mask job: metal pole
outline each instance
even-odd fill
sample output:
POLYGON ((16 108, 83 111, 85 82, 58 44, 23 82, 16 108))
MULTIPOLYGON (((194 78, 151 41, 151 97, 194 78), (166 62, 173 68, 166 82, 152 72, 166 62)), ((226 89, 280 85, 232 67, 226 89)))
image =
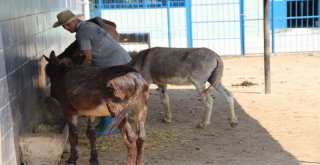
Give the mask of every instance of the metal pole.
POLYGON ((320 29, 320 4, 318 0, 318 10, 317 14, 318 18, 318 24, 317 24, 320 29))
POLYGON ((171 47, 171 26, 170 11, 170 0, 167 0, 167 5, 166 3, 167 9, 167 19, 168 23, 167 27, 168 31, 168 47, 171 47))
POLYGON ((186 6, 186 19, 187 35, 187 46, 188 48, 192 48, 193 47, 192 32, 192 21, 191 6, 192 2, 191 0, 187 0, 186 2, 185 0, 186 6))
POLYGON ((90 11, 89 0, 83 0, 82 4, 83 2, 83 6, 85 17, 84 19, 86 20, 90 19, 90 11))
POLYGON ((270 70, 270 40, 269 23, 269 14, 270 4, 269 0, 264 0, 264 65, 265 83, 265 94, 270 94, 271 92, 271 87, 270 70))
POLYGON ((244 16, 245 18, 244 11, 244 0, 240 0, 240 41, 241 55, 244 55, 245 53, 245 38, 244 23, 244 16))
POLYGON ((102 12, 101 11, 103 7, 103 1, 102 0, 98 0, 98 16, 101 17, 102 17, 102 13, 101 15, 102 12))
POLYGON ((272 38, 271 36, 272 43, 271 41, 272 45, 271 48, 271 52, 274 53, 275 51, 275 35, 274 20, 274 0, 271 0, 271 34, 272 38))

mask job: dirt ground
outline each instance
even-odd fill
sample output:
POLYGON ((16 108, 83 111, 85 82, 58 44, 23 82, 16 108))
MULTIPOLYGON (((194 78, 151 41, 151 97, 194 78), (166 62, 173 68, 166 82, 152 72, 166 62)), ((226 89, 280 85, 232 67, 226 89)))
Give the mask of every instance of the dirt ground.
MULTIPOLYGON (((149 111, 147 119, 147 145, 145 151, 145 165, 152 165, 264 165, 305 165, 320 164, 320 58, 320 54, 300 54, 272 55, 271 60, 271 94, 265 94, 263 56, 252 56, 238 57, 222 56, 225 66, 223 84, 235 95, 235 109, 239 122, 236 128, 230 128, 227 118, 227 104, 220 94, 213 90, 210 93, 216 97, 210 124, 206 129, 197 129, 196 125, 201 121, 204 111, 204 106, 193 86, 170 86, 169 91, 173 113, 173 123, 162 123, 163 110, 155 85, 150 87, 149 111), (251 82, 253 86, 240 86, 244 81, 251 82)), ((101 165, 125 164, 126 156, 126 150, 119 136, 98 139, 99 160, 101 165)), ((81 132, 79 152, 80 156, 78 164, 83 165, 89 164, 89 148, 84 137, 85 132, 81 132)), ((69 156, 65 153, 62 162, 69 156)))

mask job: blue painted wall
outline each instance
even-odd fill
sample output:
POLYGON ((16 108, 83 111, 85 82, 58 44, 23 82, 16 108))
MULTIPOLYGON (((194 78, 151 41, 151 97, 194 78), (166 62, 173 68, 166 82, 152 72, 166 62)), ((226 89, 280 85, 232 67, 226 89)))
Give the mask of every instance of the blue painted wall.
MULTIPOLYGON (((273 12, 273 19, 274 17, 273 23, 274 23, 273 27, 276 29, 283 29, 287 28, 287 4, 286 0, 273 0, 273 5, 272 4, 271 9, 272 13, 270 12, 271 15, 273 12), (273 10, 272 9, 273 6, 273 10)), ((272 18, 272 16, 269 17, 272 18)))

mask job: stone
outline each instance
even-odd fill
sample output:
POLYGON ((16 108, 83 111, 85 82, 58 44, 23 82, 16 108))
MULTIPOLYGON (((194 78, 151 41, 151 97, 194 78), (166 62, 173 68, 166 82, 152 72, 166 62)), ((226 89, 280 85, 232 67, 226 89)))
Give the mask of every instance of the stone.
POLYGON ((68 133, 68 129, 66 125, 65 129, 62 134, 52 133, 27 133, 20 135, 19 139, 19 143, 21 152, 21 162, 25 165, 57 165, 59 162, 63 153, 65 144, 66 144, 68 133))

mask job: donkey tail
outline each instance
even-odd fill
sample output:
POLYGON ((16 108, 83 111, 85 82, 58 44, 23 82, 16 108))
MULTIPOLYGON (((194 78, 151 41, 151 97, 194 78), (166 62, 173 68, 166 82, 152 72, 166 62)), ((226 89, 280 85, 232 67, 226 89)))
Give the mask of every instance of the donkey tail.
POLYGON ((112 121, 108 126, 107 131, 108 129, 107 135, 112 135, 116 128, 118 127, 125 117, 127 117, 127 113, 128 115, 133 109, 136 105, 135 102, 137 101, 133 100, 127 105, 127 107, 123 110, 118 114, 118 115, 114 117, 112 121))
POLYGON ((208 79, 209 84, 210 82, 210 86, 205 90, 208 90, 211 86, 215 88, 219 87, 218 86, 221 82, 222 77, 223 73, 223 68, 224 68, 222 60, 219 55, 218 57, 217 55, 217 61, 216 59, 217 64, 216 68, 212 71, 210 77, 208 79))
POLYGON ((139 101, 140 94, 144 92, 148 87, 146 84, 145 80, 143 79, 141 75, 139 75, 139 78, 135 78, 134 81, 136 85, 136 91, 134 96, 130 99, 128 103, 121 112, 114 117, 112 121, 108 126, 107 130, 109 130, 107 134, 110 135, 115 131, 116 127, 118 127, 125 117, 132 112, 133 109, 135 108, 139 101))

